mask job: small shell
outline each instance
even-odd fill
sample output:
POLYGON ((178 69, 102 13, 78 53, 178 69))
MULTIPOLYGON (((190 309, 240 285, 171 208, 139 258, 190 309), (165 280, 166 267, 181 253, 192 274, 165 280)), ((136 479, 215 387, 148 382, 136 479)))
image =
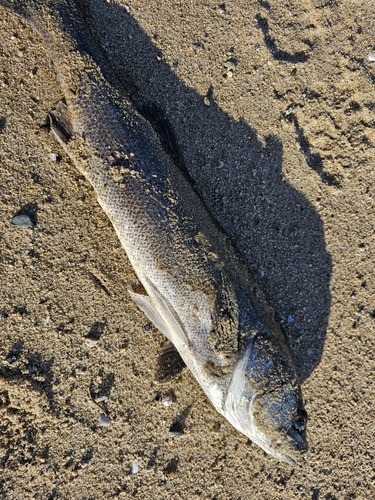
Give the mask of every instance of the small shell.
POLYGON ((99 426, 101 426, 105 427, 110 425, 111 423, 111 421, 109 417, 104 414, 100 414, 98 422, 99 426))
POLYGON ((139 470, 139 465, 137 461, 135 459, 131 467, 131 472, 132 474, 136 474, 139 470))
POLYGON ((166 395, 162 398, 162 402, 165 407, 166 407, 170 406, 173 402, 173 397, 170 395, 166 395))
POLYGON ((16 216, 15 216, 11 219, 10 223, 13 227, 24 228, 31 228, 35 227, 30 217, 26 214, 21 214, 16 216))

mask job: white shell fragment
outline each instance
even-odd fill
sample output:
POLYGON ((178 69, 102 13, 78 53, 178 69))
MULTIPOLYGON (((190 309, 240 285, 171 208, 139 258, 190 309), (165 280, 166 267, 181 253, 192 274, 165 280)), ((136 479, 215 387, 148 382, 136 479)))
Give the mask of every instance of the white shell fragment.
POLYGON ((369 61, 374 62, 375 62, 375 53, 374 51, 370 51, 368 57, 369 61))
POLYGON ((173 402, 173 397, 169 395, 167 395, 163 397, 162 400, 163 405, 166 407, 170 406, 173 402))
POLYGON ((226 60, 225 67, 230 71, 234 71, 236 69, 236 65, 232 60, 228 60, 227 62, 226 60))
POLYGON ((26 228, 31 228, 35 227, 29 216, 25 214, 15 216, 11 219, 10 223, 13 227, 26 228))
POLYGON ((135 459, 134 462, 132 464, 131 468, 131 472, 132 474, 136 474, 139 470, 139 465, 137 461, 135 459))
POLYGON ((108 397, 106 396, 101 396, 94 399, 96 400, 93 400, 97 403, 100 403, 108 400, 108 397))
POLYGON ((111 423, 111 421, 109 417, 104 414, 100 414, 98 422, 99 426, 101 426, 105 427, 110 425, 111 423))

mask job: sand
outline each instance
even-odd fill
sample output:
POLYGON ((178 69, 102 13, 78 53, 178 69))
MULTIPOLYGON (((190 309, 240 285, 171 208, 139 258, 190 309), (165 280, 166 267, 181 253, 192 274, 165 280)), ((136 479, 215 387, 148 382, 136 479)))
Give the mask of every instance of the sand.
POLYGON ((91 0, 86 8, 88 24, 114 70, 138 106, 155 104, 164 111, 174 130, 192 180, 212 214, 235 243, 283 321, 298 368, 309 418, 307 466, 300 470, 278 462, 237 432, 215 411, 188 370, 166 385, 157 384, 154 374, 163 337, 136 308, 126 291, 138 280, 92 190, 43 125, 48 113, 62 97, 54 67, 39 37, 22 21, 0 9, 0 287, 1 293, 0 314, 0 492, 3 499, 77 499, 130 498, 161 499, 369 499, 375 497, 374 340, 374 232, 375 64, 367 59, 375 43, 375 10, 372 2, 322 0, 308 1, 181 1, 133 0, 128 2, 91 0), (14 214, 28 212, 35 228, 15 228, 9 224, 14 214), (176 423, 185 430, 182 436, 171 435, 168 430, 176 423), (111 418, 110 426, 98 426, 101 413, 111 418), (173 403, 165 407, 162 399, 172 395, 173 403))

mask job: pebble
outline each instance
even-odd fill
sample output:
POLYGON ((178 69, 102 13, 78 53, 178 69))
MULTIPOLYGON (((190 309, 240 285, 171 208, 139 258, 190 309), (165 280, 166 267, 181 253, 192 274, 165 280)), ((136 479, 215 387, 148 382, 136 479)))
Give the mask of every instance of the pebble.
POLYGON ((232 60, 228 60, 227 62, 226 60, 225 67, 230 71, 234 71, 236 69, 236 65, 232 60))
POLYGON ((29 216, 25 214, 15 216, 11 219, 10 223, 13 227, 26 228, 33 228, 34 226, 33 222, 29 216))
POLYGON ((212 431, 217 433, 218 432, 220 431, 221 427, 221 426, 220 422, 215 422, 212 428, 212 431))
POLYGON ((98 344, 99 340, 100 339, 95 339, 87 337, 86 336, 85 341, 86 345, 91 348, 94 347, 98 344))
POLYGON ((163 396, 162 401, 163 405, 167 407, 169 407, 173 402, 173 397, 170 395, 165 395, 167 396, 163 396))
POLYGON ((204 105, 209 106, 210 106, 210 101, 208 97, 206 96, 203 101, 204 103, 204 105))
POLYGON ((103 395, 103 396, 98 397, 93 400, 97 403, 100 403, 108 400, 108 396, 103 395))
POLYGON ((55 153, 51 153, 50 156, 52 160, 53 161, 58 162, 60 159, 59 155, 55 153))
POLYGON ((307 350, 308 357, 309 356, 310 356, 314 353, 314 349, 311 347, 310 346, 307 350))
POLYGON ((374 51, 370 51, 368 57, 369 61, 374 62, 375 62, 375 53, 374 51))
POLYGON ((288 316, 287 319, 287 323, 292 323, 293 321, 293 317, 292 316, 288 316))
POLYGON ((111 423, 111 421, 109 417, 104 414, 101 414, 99 417, 99 421, 98 419, 99 426, 101 426, 105 427, 110 425, 111 423))
POLYGON ((139 465, 137 461, 135 460, 134 460, 131 467, 131 473, 134 474, 138 473, 139 469, 139 465))

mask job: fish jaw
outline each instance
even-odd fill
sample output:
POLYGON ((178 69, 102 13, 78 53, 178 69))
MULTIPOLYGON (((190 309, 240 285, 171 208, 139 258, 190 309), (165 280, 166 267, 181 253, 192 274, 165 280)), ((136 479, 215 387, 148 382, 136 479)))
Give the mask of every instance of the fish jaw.
POLYGON ((225 399, 223 415, 237 430, 245 435, 267 453, 273 456, 279 461, 288 463, 293 466, 299 466, 302 456, 307 449, 305 427, 306 429, 307 415, 304 409, 299 382, 294 370, 284 369, 289 356, 292 368, 293 366, 289 349, 278 340, 270 331, 265 335, 259 334, 252 339, 234 368, 232 376, 225 399), (280 352, 285 358, 280 361, 280 352), (275 353, 275 344, 277 344, 278 351, 275 353), (260 373, 258 365, 263 365, 260 373), (271 359, 276 355, 276 359, 271 359))

